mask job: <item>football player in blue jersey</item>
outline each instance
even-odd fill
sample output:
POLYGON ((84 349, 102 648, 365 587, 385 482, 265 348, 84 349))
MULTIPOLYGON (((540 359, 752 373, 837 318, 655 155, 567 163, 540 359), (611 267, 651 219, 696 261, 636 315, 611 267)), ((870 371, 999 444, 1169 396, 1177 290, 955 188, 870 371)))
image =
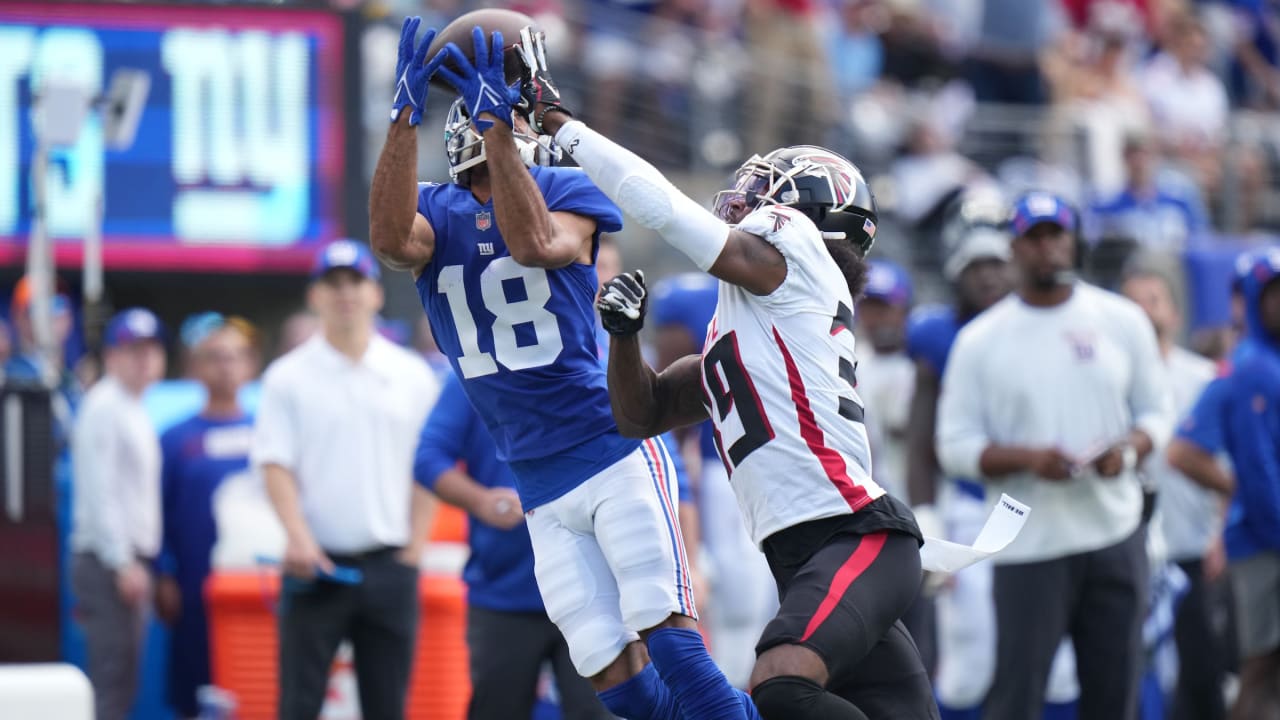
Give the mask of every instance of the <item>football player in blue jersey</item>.
MULTIPOLYGON (((677 486, 671 459, 660 439, 624 439, 616 429, 595 339, 596 252, 600 233, 621 229, 620 211, 579 170, 526 164, 543 149, 516 108, 520 96, 504 75, 502 38, 474 30, 474 62, 455 46, 426 61, 434 30, 415 45, 419 19, 410 17, 402 30, 391 126, 372 181, 370 243, 386 264, 412 273, 438 345, 451 362, 469 398, 513 472, 534 549, 536 578, 549 615, 565 636, 577 672, 591 679, 605 706, 624 719, 681 718, 681 708, 650 662, 639 634, 667 628, 695 629, 696 615, 688 565, 676 513, 677 486), (445 134, 452 183, 417 183, 417 138, 431 76, 437 72, 462 95, 450 108, 445 134)), ((710 670, 687 680, 713 697, 729 685, 709 660, 710 670)), ((685 706, 684 718, 744 717, 751 701, 731 694, 734 715, 709 715, 685 706)), ((701 643, 685 652, 707 656, 701 643)))

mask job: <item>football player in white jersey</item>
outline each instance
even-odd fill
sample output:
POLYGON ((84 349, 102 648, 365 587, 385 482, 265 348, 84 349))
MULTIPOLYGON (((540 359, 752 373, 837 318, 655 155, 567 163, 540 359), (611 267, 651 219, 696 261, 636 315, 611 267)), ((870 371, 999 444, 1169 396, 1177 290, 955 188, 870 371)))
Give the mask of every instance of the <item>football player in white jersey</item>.
MULTIPOLYGON (((615 419, 624 434, 646 437, 711 417, 722 457, 753 540, 762 546, 779 587, 781 608, 761 637, 751 681, 752 697, 765 720, 930 719, 939 717, 918 651, 899 619, 914 599, 920 580, 922 538, 910 510, 873 482, 862 403, 855 389, 853 307, 865 281, 864 255, 874 241, 876 218, 873 198, 857 167, 836 153, 814 146, 786 147, 747 161, 738 171, 733 188, 718 194, 714 215, 680 192, 647 162, 570 117, 548 76, 539 37, 525 32, 523 96, 531 99, 534 130, 553 135, 601 190, 638 223, 653 230, 720 281, 718 305, 702 354, 685 357, 658 374, 643 362, 636 334, 643 324, 645 291, 642 273, 624 274, 607 284, 598 305, 606 329, 614 335, 609 357, 609 386, 615 419)), ((679 679, 662 676, 683 704, 679 679)))

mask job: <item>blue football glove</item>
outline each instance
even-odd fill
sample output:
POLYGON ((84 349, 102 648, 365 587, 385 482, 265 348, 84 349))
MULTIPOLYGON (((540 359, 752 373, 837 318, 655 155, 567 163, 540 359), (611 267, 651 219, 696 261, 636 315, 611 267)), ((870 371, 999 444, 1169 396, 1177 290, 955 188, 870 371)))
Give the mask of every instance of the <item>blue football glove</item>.
POLYGON ((472 64, 454 43, 449 43, 431 62, 439 63, 435 72, 453 87, 463 99, 473 123, 481 134, 493 126, 493 120, 479 117, 483 113, 490 113, 511 127, 513 107, 520 101, 520 91, 518 83, 513 87, 507 86, 505 77, 502 33, 495 31, 492 35, 492 45, 487 44, 482 27, 476 26, 472 32, 476 64, 472 64), (458 73, 442 64, 447 55, 458 66, 458 73))
POLYGON ((418 125, 421 121, 425 106, 429 80, 439 64, 436 60, 424 65, 426 53, 437 33, 433 27, 427 30, 421 43, 415 48, 415 38, 421 21, 420 17, 409 17, 404 21, 399 47, 396 71, 397 80, 390 119, 392 123, 396 122, 405 106, 411 108, 409 122, 412 127, 418 125))

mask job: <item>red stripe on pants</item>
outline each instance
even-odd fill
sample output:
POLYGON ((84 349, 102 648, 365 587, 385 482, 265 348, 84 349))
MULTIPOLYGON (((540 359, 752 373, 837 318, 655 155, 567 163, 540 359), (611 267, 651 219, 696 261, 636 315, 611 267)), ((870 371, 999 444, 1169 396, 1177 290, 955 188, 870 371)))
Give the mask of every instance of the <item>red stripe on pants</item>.
POLYGON ((800 642, 807 641, 819 627, 829 616, 850 586, 877 558, 887 539, 887 531, 882 531, 863 536, 852 554, 836 572, 826 595, 808 624, 800 642))

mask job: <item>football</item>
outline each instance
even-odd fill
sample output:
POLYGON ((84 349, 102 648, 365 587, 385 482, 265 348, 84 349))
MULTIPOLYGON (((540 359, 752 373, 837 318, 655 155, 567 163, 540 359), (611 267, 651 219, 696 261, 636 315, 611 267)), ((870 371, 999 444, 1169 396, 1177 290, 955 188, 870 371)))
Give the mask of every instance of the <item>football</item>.
MULTIPOLYGON (((475 57, 472 30, 475 26, 483 27, 487 40, 495 30, 503 35, 505 75, 508 85, 520 79, 523 64, 514 49, 520 42, 520 29, 536 24, 531 17, 522 13, 506 9, 492 8, 469 12, 455 19, 442 29, 434 39, 427 53, 428 60, 433 57, 450 42, 456 44, 466 57, 474 63, 475 57)), ((433 86, 453 91, 452 87, 438 75, 430 80, 433 86)), ((446 61, 445 66, 456 70, 456 64, 451 59, 446 61)))

